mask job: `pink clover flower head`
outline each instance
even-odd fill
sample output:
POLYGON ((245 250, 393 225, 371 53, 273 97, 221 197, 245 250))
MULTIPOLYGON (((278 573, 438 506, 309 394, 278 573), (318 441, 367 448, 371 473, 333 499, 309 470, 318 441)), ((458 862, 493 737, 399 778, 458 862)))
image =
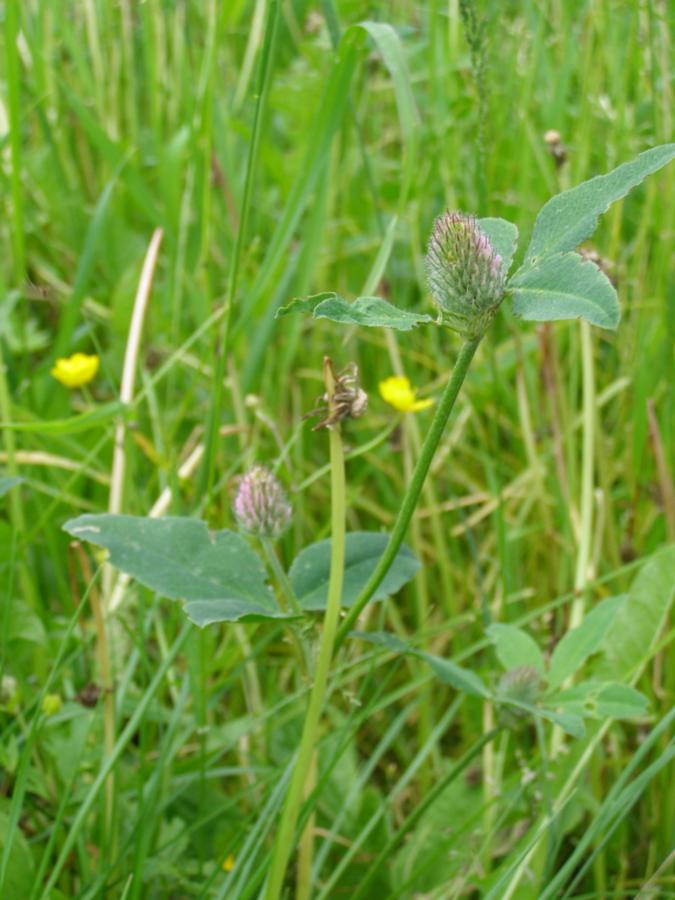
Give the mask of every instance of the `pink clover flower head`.
POLYGON ((475 218, 458 212, 447 212, 436 219, 429 241, 425 261, 428 284, 434 300, 439 309, 443 323, 468 338, 481 337, 494 317, 504 296, 506 276, 501 256, 496 252, 489 239, 481 230, 475 218))
POLYGON ((256 466, 238 480, 238 489, 234 500, 233 511, 239 527, 243 530, 260 537, 277 538, 287 529, 292 516, 292 508, 279 481, 271 471, 262 466, 256 466))

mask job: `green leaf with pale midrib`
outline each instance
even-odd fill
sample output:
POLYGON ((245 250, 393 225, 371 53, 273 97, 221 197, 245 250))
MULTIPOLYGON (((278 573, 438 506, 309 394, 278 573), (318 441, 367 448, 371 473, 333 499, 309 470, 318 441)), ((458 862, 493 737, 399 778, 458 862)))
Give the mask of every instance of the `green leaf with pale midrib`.
POLYGON ((435 655, 424 652, 413 647, 393 635, 383 632, 352 632, 353 636, 370 643, 381 646, 398 653, 415 656, 428 664, 436 676, 444 683, 448 684, 457 690, 484 699, 490 699, 492 694, 481 678, 469 670, 465 669, 451 661, 435 655))
POLYGON ((675 142, 647 150, 633 160, 618 167, 609 173, 591 179, 550 199, 542 208, 537 217, 525 260, 526 267, 554 253, 574 250, 594 232, 600 215, 606 211, 612 203, 624 197, 648 176, 664 166, 675 156, 675 142))
POLYGON ((502 623, 495 623, 487 628, 487 634, 494 643, 498 659, 502 665, 507 671, 518 667, 529 666, 535 668, 540 675, 544 676, 544 664, 541 651, 531 636, 518 627, 502 623))
POLYGON ((386 327, 407 332, 417 325, 434 321, 430 315, 399 309, 380 297, 359 297, 351 304, 333 292, 323 292, 310 297, 294 299, 291 303, 277 311, 276 318, 296 313, 311 313, 315 319, 324 318, 342 324, 372 327, 386 327))
POLYGON ((599 719, 609 718, 626 719, 644 716, 648 712, 649 700, 645 695, 630 686, 614 682, 605 682, 588 680, 568 689, 547 697, 547 702, 568 712, 590 718, 599 719))
POLYGON ((617 679, 622 681, 634 678, 640 673, 655 650, 675 599, 675 543, 658 551, 646 561, 632 582, 624 601, 604 633, 601 647, 604 651, 604 657, 600 658, 594 670, 597 676, 604 679, 617 679))
POLYGON ((501 704, 528 713, 532 716, 541 718, 558 726, 575 738, 581 738, 586 734, 582 716, 575 712, 558 712, 548 707, 526 703, 507 696, 498 696, 497 700, 501 704))
POLYGON ((620 310, 615 289, 596 265, 575 253, 562 253, 545 258, 538 265, 528 268, 522 267, 509 282, 508 289, 512 294, 512 307, 515 314, 528 321, 547 321, 582 318, 596 326, 612 330, 616 329, 620 318, 620 310))
POLYGON ((599 649, 608 628, 625 600, 622 595, 603 600, 588 612, 580 624, 565 634, 556 646, 551 657, 548 681, 550 688, 556 688, 573 675, 590 656, 599 649))
POLYGON ((229 530, 211 532, 204 521, 180 517, 151 518, 122 515, 82 515, 65 523, 63 527, 69 534, 108 550, 110 563, 131 576, 145 586, 168 598, 186 600, 185 613, 200 626, 218 621, 284 617, 266 581, 266 571, 260 559, 241 536, 229 530))
MULTIPOLYGON (((317 611, 325 609, 327 600, 330 569, 331 540, 327 539, 305 547, 294 560, 289 573, 290 580, 301 607, 308 610, 317 611)), ((389 534, 376 532, 349 532, 345 540, 345 559, 341 603, 344 608, 352 606, 374 570, 388 543, 389 534)), ((408 546, 402 545, 384 579, 371 599, 375 601, 391 596, 412 579, 421 565, 408 546)))

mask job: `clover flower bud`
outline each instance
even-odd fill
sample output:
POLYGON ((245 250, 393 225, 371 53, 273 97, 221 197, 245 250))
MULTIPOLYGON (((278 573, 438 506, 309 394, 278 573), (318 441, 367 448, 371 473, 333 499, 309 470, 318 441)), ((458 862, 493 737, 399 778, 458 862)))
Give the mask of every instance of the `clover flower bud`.
POLYGON ((503 675, 499 682, 497 695, 507 702, 502 711, 502 717, 505 725, 513 726, 528 715, 528 711, 517 706, 509 704, 508 701, 533 706, 537 703, 541 693, 541 676, 537 669, 531 666, 522 666, 510 670, 503 675))
POLYGON ((292 515, 292 509, 280 484, 272 472, 262 466, 255 466, 239 480, 238 489, 233 506, 234 514, 241 529, 261 537, 277 538, 286 530, 292 515))
POLYGON ((457 331, 466 338, 476 338, 483 334, 494 317, 504 295, 505 287, 505 274, 502 260, 474 218, 463 214, 446 212, 435 220, 426 255, 425 264, 429 287, 435 302, 439 308, 442 322, 457 331))

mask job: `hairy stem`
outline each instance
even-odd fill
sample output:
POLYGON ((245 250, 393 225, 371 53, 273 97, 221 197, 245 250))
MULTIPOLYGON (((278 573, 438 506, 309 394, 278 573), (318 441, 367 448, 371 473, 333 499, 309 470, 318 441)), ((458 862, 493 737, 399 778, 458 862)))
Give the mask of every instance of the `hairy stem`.
MULTIPOLYGON (((294 833, 306 781, 309 776, 318 736, 320 718, 326 697, 330 665, 333 654, 341 602, 344 562, 346 501, 345 490, 344 455, 339 426, 333 426, 330 430, 331 488, 331 563, 327 605, 312 688, 295 765, 291 779, 273 852, 270 873, 264 896, 265 900, 278 900, 281 894, 285 874, 294 840, 294 833)), ((324 365, 328 394, 332 396, 334 387, 329 363, 324 365)))
POLYGON ((293 613, 300 616, 303 614, 294 590, 274 548, 272 541, 269 537, 261 537, 260 540, 265 557, 280 589, 281 599, 285 612, 290 609, 293 613))
MULTIPOLYGON (((298 616, 302 616, 303 612, 289 578, 281 563, 270 538, 261 536, 260 541, 265 557, 279 587, 279 600, 284 612, 290 611, 298 616)), ((288 629, 295 654, 299 664, 302 677, 307 676, 311 669, 310 652, 297 629, 295 623, 291 623, 288 629)))

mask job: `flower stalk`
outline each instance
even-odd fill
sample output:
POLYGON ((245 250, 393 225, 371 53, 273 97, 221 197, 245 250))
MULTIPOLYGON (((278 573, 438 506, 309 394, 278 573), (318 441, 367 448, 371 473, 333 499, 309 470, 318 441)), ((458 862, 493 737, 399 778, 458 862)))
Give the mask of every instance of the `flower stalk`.
MULTIPOLYGON (((286 870, 294 842, 296 826, 305 784, 312 767, 312 758, 316 748, 321 714, 326 699, 330 664, 333 656, 337 626, 341 604, 345 548, 345 526, 346 512, 344 454, 339 425, 336 421, 329 428, 331 471, 331 558, 328 597, 314 678, 300 744, 285 802, 273 852, 270 872, 264 894, 264 900, 278 900, 281 894, 286 870)), ((333 405, 336 383, 330 359, 324 358, 324 373, 329 407, 333 405)))

